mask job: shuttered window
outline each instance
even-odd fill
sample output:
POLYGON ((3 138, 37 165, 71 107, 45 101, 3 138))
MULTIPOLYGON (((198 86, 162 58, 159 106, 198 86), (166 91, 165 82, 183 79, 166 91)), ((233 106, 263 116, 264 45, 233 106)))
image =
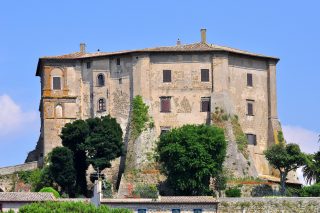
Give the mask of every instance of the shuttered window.
POLYGON ((248 140, 248 144, 251 145, 257 145, 256 136, 257 135, 251 134, 246 134, 248 140))
POLYGON ((210 112, 210 104, 211 106, 210 101, 210 97, 205 97, 201 98, 201 112, 210 112))
POLYGON ((251 73, 247 73, 247 86, 248 86, 252 87, 253 85, 253 77, 251 73))
POLYGON ((171 70, 163 70, 163 82, 171 82, 171 70))
POLYGON ((171 112, 171 102, 170 104, 171 100, 171 97, 160 97, 161 106, 159 107, 161 107, 160 111, 163 112, 167 112, 165 113, 170 112, 171 112))
POLYGON ((254 115, 253 104, 255 103, 252 101, 247 101, 247 115, 251 115, 250 116, 254 115))
POLYGON ((201 82, 209 82, 209 70, 207 69, 201 69, 201 82))
POLYGON ((117 58, 116 61, 117 65, 120 65, 120 58, 117 58))
POLYGON ((61 90, 61 77, 53 77, 53 90, 61 90))

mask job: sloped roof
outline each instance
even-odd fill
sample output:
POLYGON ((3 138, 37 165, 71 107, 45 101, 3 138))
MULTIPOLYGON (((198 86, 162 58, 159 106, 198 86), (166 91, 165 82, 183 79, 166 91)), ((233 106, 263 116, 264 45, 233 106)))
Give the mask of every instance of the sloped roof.
POLYGON ((43 59, 79 59, 97 57, 124 54, 132 53, 163 52, 203 52, 218 51, 222 51, 240 54, 248 55, 258 57, 269 58, 278 60, 278 58, 270 56, 263 55, 237 49, 224 46, 221 46, 213 44, 204 43, 198 42, 200 43, 187 44, 183 45, 169 46, 156 47, 152 48, 147 48, 135 50, 129 50, 113 52, 97 52, 93 53, 77 52, 72 53, 63 55, 53 56, 45 56, 40 58, 43 59))
POLYGON ((0 202, 31 202, 48 201, 52 201, 56 199, 52 193, 42 192, 0 192, 0 202))

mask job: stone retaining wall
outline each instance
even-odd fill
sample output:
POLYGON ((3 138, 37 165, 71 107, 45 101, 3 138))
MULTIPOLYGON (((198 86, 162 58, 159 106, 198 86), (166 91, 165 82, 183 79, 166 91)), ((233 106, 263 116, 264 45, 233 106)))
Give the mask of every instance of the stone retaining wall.
POLYGON ((265 198, 259 197, 261 198, 219 198, 218 213, 278 213, 320 213, 320 199, 316 197, 284 197, 265 198))
POLYGON ((20 171, 26 171, 33 170, 38 168, 38 163, 37 161, 33 161, 33 162, 26 163, 13 166, 4 167, 0 168, 0 176, 3 175, 13 174, 14 173, 20 171))

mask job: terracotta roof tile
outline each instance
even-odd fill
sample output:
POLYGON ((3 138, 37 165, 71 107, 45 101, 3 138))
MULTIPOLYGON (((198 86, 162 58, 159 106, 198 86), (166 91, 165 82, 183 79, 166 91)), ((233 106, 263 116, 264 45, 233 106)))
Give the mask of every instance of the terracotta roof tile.
POLYGON ((43 59, 78 59, 96 57, 115 55, 122 54, 133 53, 156 52, 197 52, 220 51, 224 51, 228 52, 241 54, 253 56, 260 57, 276 59, 278 60, 279 59, 275 57, 252 53, 250 52, 224 46, 214 45, 216 44, 200 43, 192 43, 194 44, 190 44, 171 46, 165 46, 161 47, 147 48, 135 50, 130 50, 114 52, 100 52, 90 53, 76 52, 68 54, 56 56, 47 56, 40 58, 43 59))
POLYGON ((0 192, 0 202, 23 202, 28 202, 47 201, 51 201, 56 199, 52 193, 40 192, 0 192))

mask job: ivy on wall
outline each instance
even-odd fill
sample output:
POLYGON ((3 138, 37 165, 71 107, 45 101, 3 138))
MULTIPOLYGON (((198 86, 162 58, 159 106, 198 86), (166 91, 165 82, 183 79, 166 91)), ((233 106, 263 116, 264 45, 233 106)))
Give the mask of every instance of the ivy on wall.
POLYGON ((133 102, 132 116, 131 125, 131 139, 135 140, 143 131, 145 128, 146 124, 149 120, 148 110, 149 108, 143 101, 142 97, 139 95, 134 97, 133 102))

